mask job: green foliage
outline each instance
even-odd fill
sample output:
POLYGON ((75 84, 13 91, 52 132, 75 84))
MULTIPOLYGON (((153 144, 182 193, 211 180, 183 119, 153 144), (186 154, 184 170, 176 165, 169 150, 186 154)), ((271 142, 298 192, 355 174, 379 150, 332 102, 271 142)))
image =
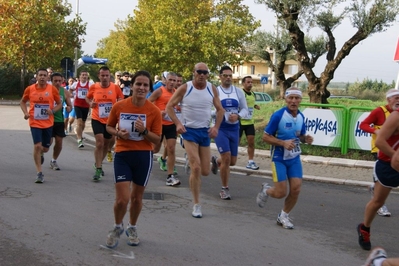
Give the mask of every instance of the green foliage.
POLYGON ((361 82, 356 82, 350 85, 349 84, 348 90, 351 95, 360 95, 364 93, 366 91, 371 91, 375 93, 381 93, 383 94, 390 89, 395 87, 395 84, 393 80, 391 84, 387 84, 381 80, 380 81, 374 80, 366 79, 361 82))
POLYGON ((250 13, 247 6, 243 5, 241 0, 226 0, 216 1, 206 0, 202 1, 178 0, 163 1, 159 0, 139 0, 137 7, 134 11, 134 15, 129 17, 117 31, 101 41, 101 48, 96 52, 96 56, 111 58, 112 67, 132 69, 133 70, 144 69, 153 74, 158 74, 165 70, 171 70, 181 73, 186 78, 190 78, 194 64, 198 62, 206 62, 211 70, 215 71, 218 67, 226 63, 234 64, 248 57, 244 49, 244 44, 250 40, 252 32, 261 25, 250 13), (122 53, 117 47, 119 43, 118 38, 122 38, 121 45, 125 48, 122 53))
POLYGON ((0 94, 3 98, 4 95, 14 95, 19 93, 20 87, 20 79, 19 70, 10 66, 5 65, 1 66, 0 67, 0 94))

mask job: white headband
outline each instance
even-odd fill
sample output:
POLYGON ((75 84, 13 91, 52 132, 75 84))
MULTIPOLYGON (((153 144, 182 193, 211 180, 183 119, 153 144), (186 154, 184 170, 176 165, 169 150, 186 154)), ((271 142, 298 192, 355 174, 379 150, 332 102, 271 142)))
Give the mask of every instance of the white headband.
POLYGON ((302 99, 302 92, 299 90, 286 90, 285 95, 286 97, 290 95, 299 95, 302 99))
POLYGON ((386 95, 386 98, 389 98, 393 96, 399 95, 399 90, 391 92, 386 95))

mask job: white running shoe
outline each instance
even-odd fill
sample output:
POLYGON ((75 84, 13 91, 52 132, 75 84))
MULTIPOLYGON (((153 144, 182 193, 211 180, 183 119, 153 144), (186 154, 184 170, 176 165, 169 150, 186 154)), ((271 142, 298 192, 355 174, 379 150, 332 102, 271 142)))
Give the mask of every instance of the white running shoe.
POLYGON ((128 237, 128 239, 127 244, 131 246, 135 246, 139 245, 140 240, 139 240, 137 232, 137 229, 133 227, 128 227, 126 230, 126 234, 128 237))
POLYGON ((265 204, 267 201, 268 197, 267 192, 266 194, 267 189, 272 188, 267 184, 269 183, 262 183, 262 188, 260 192, 258 194, 256 198, 256 201, 259 207, 263 208, 265 204))
POLYGON ((166 185, 169 186, 177 186, 181 184, 181 183, 178 178, 177 179, 174 175, 170 175, 167 179, 166 181, 166 185))
POLYGON ((248 169, 254 170, 258 170, 259 168, 255 162, 248 162, 247 166, 245 167, 248 169))
POLYGON ((277 224, 281 226, 286 229, 293 229, 294 227, 295 226, 291 223, 291 219, 288 216, 288 215, 285 217, 280 215, 282 214, 279 214, 277 220, 277 224))
POLYGON ((115 248, 118 244, 120 236, 124 231, 123 225, 122 227, 115 227, 110 231, 109 232, 107 237, 106 246, 109 248, 115 248))
POLYGON ((380 247, 375 247, 370 253, 364 265, 362 266, 373 266, 377 265, 373 262, 378 259, 382 259, 387 258, 387 254, 385 250, 384 249, 380 247))
POLYGON ((383 205, 382 207, 378 209, 377 214, 380 216, 386 217, 390 217, 391 215, 391 211, 390 213, 386 205, 383 205))
POLYGON ((230 200, 231 198, 229 191, 229 188, 222 188, 219 195, 220 195, 221 199, 226 200, 230 200))
POLYGON ((193 209, 192 216, 196 218, 202 218, 201 205, 197 204, 194 204, 193 209))

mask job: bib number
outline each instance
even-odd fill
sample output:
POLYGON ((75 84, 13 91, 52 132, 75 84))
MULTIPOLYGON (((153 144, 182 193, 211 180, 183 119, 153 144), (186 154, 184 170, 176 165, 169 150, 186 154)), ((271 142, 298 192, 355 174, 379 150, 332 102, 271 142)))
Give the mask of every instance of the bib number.
POLYGON ((144 123, 144 126, 146 126, 146 115, 142 114, 135 114, 121 113, 120 115, 119 124, 119 128, 122 129, 126 129, 129 133, 129 140, 138 141, 144 140, 144 137, 140 135, 140 132, 136 129, 135 128, 135 124, 139 117, 144 123))
POLYGON ((99 117, 102 118, 108 118, 111 110, 112 108, 112 103, 99 103, 99 117))
POLYGON ((295 146, 292 150, 288 150, 284 148, 284 151, 283 160, 289 160, 294 158, 300 155, 301 154, 301 150, 300 145, 298 140, 295 141, 295 146))
POLYGON ((50 105, 48 104, 35 104, 34 107, 34 118, 37 120, 45 120, 49 119, 49 115, 48 115, 47 111, 50 107, 50 105))
POLYGON ((229 119, 230 114, 238 114, 238 108, 234 108, 234 107, 232 108, 225 108, 225 115, 224 113, 225 118, 225 122, 229 124, 233 124, 237 123, 237 121, 235 122, 230 122, 229 119))
POLYGON ((88 89, 86 88, 78 88, 78 98, 81 99, 85 99, 87 95, 88 91, 88 89))

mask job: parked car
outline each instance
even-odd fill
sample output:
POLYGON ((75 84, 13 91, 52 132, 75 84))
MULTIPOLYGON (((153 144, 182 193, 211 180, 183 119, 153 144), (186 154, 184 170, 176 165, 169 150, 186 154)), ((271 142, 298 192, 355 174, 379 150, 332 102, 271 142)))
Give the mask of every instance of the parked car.
POLYGON ((262 92, 254 92, 255 96, 255 102, 258 103, 269 103, 273 101, 270 95, 266 93, 262 92))

